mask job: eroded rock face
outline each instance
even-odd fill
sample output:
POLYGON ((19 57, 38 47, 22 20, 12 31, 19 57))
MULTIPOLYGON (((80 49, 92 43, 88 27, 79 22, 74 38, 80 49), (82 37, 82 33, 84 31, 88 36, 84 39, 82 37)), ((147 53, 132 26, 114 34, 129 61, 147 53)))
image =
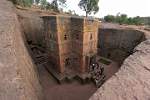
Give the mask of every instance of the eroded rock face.
POLYGON ((150 60, 150 40, 148 40, 143 42, 134 49, 135 53, 134 53, 127 58, 124 62, 119 71, 111 78, 101 87, 98 90, 90 99, 91 100, 149 100, 150 98, 150 60))
POLYGON ((44 31, 43 33, 44 29, 44 23, 42 17, 41 19, 41 15, 40 13, 28 10, 21 10, 17 9, 17 13, 21 26, 26 38, 26 40, 30 42, 31 43, 32 41, 32 44, 43 45, 44 35, 44 31))
POLYGON ((35 67, 29 55, 25 44, 24 39, 23 33, 21 33, 21 30, 16 13, 15 12, 14 13, 15 9, 12 3, 5 0, 0 0, 0 100, 41 100, 42 98, 41 94, 41 89, 38 78, 37 72, 35 67))
POLYGON ((145 40, 145 36, 143 32, 137 30, 124 28, 125 29, 115 28, 107 28, 109 27, 105 28, 103 27, 99 29, 99 43, 98 41, 99 53, 100 55, 105 57, 111 59, 120 63, 122 63, 126 57, 128 57, 131 53, 132 55, 132 52, 135 46, 136 46, 144 40, 145 40))

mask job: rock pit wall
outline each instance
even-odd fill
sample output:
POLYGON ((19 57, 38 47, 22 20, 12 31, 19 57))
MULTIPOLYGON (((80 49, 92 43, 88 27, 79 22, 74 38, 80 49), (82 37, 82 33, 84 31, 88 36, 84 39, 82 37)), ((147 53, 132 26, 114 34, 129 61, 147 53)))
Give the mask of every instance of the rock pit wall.
MULTIPOLYGON (((9 2, 5 0, 0 0, 0 100, 42 100, 42 96, 41 87, 39 83, 37 72, 34 64, 29 54, 28 53, 27 48, 25 44, 25 40, 23 35, 23 31, 27 31, 29 32, 25 32, 30 35, 32 30, 33 29, 29 30, 25 27, 22 32, 18 21, 18 17, 14 11, 15 9, 13 5, 9 2)), ((145 100, 149 100, 150 98, 150 88, 149 90, 150 84, 150 65, 149 61, 150 57, 150 40, 147 40, 142 43, 136 47, 133 54, 131 55, 125 60, 118 73, 117 73, 111 78, 100 88, 98 90, 90 99, 91 100, 145 100)), ((33 34, 33 37, 36 42, 37 38, 36 36, 35 39, 33 34)), ((139 38, 142 35, 138 35, 139 38)), ((30 36, 28 36, 28 37, 30 41, 30 36)), ((120 44, 116 46, 120 47, 120 44)), ((118 42, 120 43, 119 39, 118 42)), ((31 25, 30 21, 29 22, 31 25)), ((27 25, 29 24, 24 24, 27 25)))
POLYGON ((112 60, 119 62, 121 64, 124 60, 127 57, 131 54, 132 54, 134 47, 136 46, 144 40, 145 40, 145 36, 143 32, 136 30, 130 29, 124 28, 126 29, 109 28, 100 28, 99 31, 99 37, 98 35, 99 39, 98 45, 99 55, 100 55, 104 57, 109 58, 112 60))
MULTIPOLYGON (((144 34, 145 41, 144 41, 136 46, 133 50, 133 52, 130 56, 125 59, 118 72, 116 73, 99 88, 93 95, 90 99, 91 100, 149 100, 150 98, 150 76, 150 31, 145 31, 145 30, 134 26, 132 29, 133 30, 137 30, 144 34)), ((119 26, 115 27, 115 25, 113 25, 114 28, 112 29, 118 29, 119 26)), ((106 27, 108 25, 107 23, 106 27)), ((116 56, 118 56, 117 53, 116 56)), ((142 38, 141 40, 143 40, 142 38)), ((125 27, 124 28, 125 30, 125 27)))
POLYGON ((26 39, 30 44, 32 41, 32 44, 43 45, 44 41, 43 42, 44 38, 44 32, 43 34, 44 28, 44 23, 42 17, 41 19, 41 14, 37 12, 23 9, 22 10, 18 9, 17 8, 17 13, 19 20, 21 24, 21 26, 23 30, 23 31, 25 34, 26 39))
POLYGON ((143 42, 134 49, 134 53, 127 58, 123 63, 119 71, 107 81, 104 83, 90 99, 91 100, 149 100, 150 98, 150 78, 150 40, 147 40, 143 42))
POLYGON ((15 12, 15 9, 12 3, 8 1, 4 0, 0 0, 0 100, 42 100, 42 95, 41 88, 38 77, 37 71, 33 62, 28 52, 23 34, 19 23, 18 18, 15 12))

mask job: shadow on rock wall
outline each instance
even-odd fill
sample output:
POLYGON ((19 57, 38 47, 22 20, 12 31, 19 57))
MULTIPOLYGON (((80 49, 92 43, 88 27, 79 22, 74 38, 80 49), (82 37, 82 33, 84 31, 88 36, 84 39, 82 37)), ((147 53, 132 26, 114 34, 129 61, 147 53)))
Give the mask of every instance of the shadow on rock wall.
POLYGON ((0 0, 0 100, 42 100, 42 94, 41 87, 39 82, 37 70, 28 52, 27 48, 25 44, 26 44, 24 40, 24 35, 21 30, 20 24, 18 20, 17 16, 15 12, 15 8, 13 4, 10 2, 6 0, 0 0))
POLYGON ((40 13, 28 10, 21 10, 17 9, 17 11, 18 17, 22 27, 23 31, 28 42, 29 44, 33 43, 31 44, 36 44, 40 46, 44 44, 44 34, 43 30, 44 32, 44 27, 43 27, 44 25, 43 20, 44 19, 40 18, 40 13))
POLYGON ((145 40, 145 38, 144 33, 136 30, 128 29, 104 29, 106 28, 102 29, 100 27, 99 31, 99 35, 98 50, 99 55, 101 55, 102 56, 118 62, 121 64, 124 60, 127 57, 131 54, 133 53, 133 49, 140 43, 145 40))

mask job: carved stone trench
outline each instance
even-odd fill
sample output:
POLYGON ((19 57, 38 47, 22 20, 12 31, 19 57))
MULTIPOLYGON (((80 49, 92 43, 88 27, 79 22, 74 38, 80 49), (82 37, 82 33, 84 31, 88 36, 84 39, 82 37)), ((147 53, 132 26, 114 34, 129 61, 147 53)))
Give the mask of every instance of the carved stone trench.
MULTIPOLYGON (((121 67, 116 69, 113 74, 110 74, 110 78, 97 90, 92 83, 82 85, 76 81, 60 85, 56 82, 54 78, 50 75, 44 67, 40 65, 39 60, 36 63, 35 57, 32 56, 31 47, 33 51, 37 49, 34 45, 42 46, 43 34, 43 22, 40 16, 40 12, 36 12, 28 10, 20 10, 16 9, 14 5, 10 2, 6 0, 0 0, 0 80, 0 100, 86 100, 90 98, 90 100, 150 100, 150 65, 149 61, 150 57, 150 39, 150 34, 148 37, 149 31, 148 33, 140 29, 140 31, 128 28, 124 29, 112 28, 101 28, 99 34, 99 55, 110 59, 116 62, 118 62, 121 67), (25 44, 27 40, 30 45, 25 44), (42 94, 44 95, 44 99, 42 99, 42 94), (37 74, 37 68, 38 70, 39 77, 37 74), (41 85, 43 90, 41 92, 41 85), (40 84, 38 83, 40 79, 40 84), (26 40, 24 37, 25 34, 26 40)), ((42 50, 41 48, 40 52, 35 52, 40 54, 42 50)), ((41 57, 40 61, 43 62, 43 60, 41 57)), ((109 68, 115 69, 110 66, 109 68)))
MULTIPOLYGON (((113 62, 110 66, 107 67, 105 72, 107 79, 108 79, 117 72, 120 67, 121 66, 123 61, 130 55, 133 53, 133 50, 135 46, 136 46, 144 40, 145 38, 143 33, 138 31, 132 30, 128 30, 106 29, 100 29, 99 36, 99 45, 98 43, 99 50, 98 54, 103 57, 107 58, 113 62), (106 74, 109 73, 108 75, 106 74)), ((39 72, 41 83, 43 87, 43 92, 44 90, 46 100, 52 99, 57 100, 61 99, 58 96, 62 97, 62 100, 71 100, 69 99, 76 100, 78 97, 78 100, 86 100, 98 89, 92 84, 94 83, 89 83, 83 84, 79 83, 75 80, 72 82, 61 84, 61 85, 57 83, 53 77, 49 74, 45 68, 41 68, 43 67, 39 65, 37 65, 39 72), (78 91, 84 91, 82 92, 78 92, 81 94, 77 94, 78 91), (65 93, 62 92, 65 91, 65 93), (83 92, 84 94, 84 95, 82 94, 83 92), (59 91, 54 91, 57 90, 59 91)), ((37 63, 42 61, 36 61, 37 63)), ((34 44, 37 45, 39 44, 34 44)))
MULTIPOLYGON (((99 31, 98 51, 98 55, 99 55, 107 59, 112 62, 111 65, 108 66, 105 71, 105 74, 110 73, 106 76, 108 80, 110 78, 119 70, 119 69, 125 59, 130 55, 134 53, 134 48, 140 43, 145 40, 145 36, 143 32, 137 30, 131 29, 124 29, 104 28, 100 28, 99 31)), ((90 98, 95 92, 98 89, 93 85, 95 84, 91 83, 82 84, 74 80, 72 82, 66 83, 59 85, 56 81, 40 63, 45 60, 47 59, 40 58, 39 61, 37 59, 36 61, 34 56, 32 56, 32 57, 37 65, 37 66, 39 73, 41 84, 43 88, 43 92, 46 100, 73 100, 86 100, 90 98)), ((35 13, 27 12, 23 12, 19 10, 18 13, 23 31, 24 31, 26 38, 29 44, 30 44, 29 47, 33 49, 31 50, 36 52, 29 52, 31 53, 29 54, 34 55, 33 53, 35 53, 43 51, 43 48, 42 50, 36 47, 41 47, 45 46, 41 44, 44 42, 42 41, 44 38, 42 34, 43 32, 43 26, 42 28, 43 23, 42 19, 37 15, 35 14, 33 19, 32 15, 35 13), (37 24, 38 22, 39 26, 37 24), (36 50, 40 50, 38 51, 36 51, 36 50)), ((31 51, 30 48, 29 51, 31 51)))

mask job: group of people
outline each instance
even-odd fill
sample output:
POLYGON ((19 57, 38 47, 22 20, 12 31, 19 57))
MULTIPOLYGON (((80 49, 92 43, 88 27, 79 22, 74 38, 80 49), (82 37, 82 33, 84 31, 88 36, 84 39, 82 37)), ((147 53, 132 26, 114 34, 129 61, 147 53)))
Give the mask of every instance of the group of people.
POLYGON ((93 78, 96 85, 98 87, 103 83, 105 78, 104 71, 104 67, 99 65, 98 63, 92 63, 90 66, 90 73, 92 77, 93 78))

